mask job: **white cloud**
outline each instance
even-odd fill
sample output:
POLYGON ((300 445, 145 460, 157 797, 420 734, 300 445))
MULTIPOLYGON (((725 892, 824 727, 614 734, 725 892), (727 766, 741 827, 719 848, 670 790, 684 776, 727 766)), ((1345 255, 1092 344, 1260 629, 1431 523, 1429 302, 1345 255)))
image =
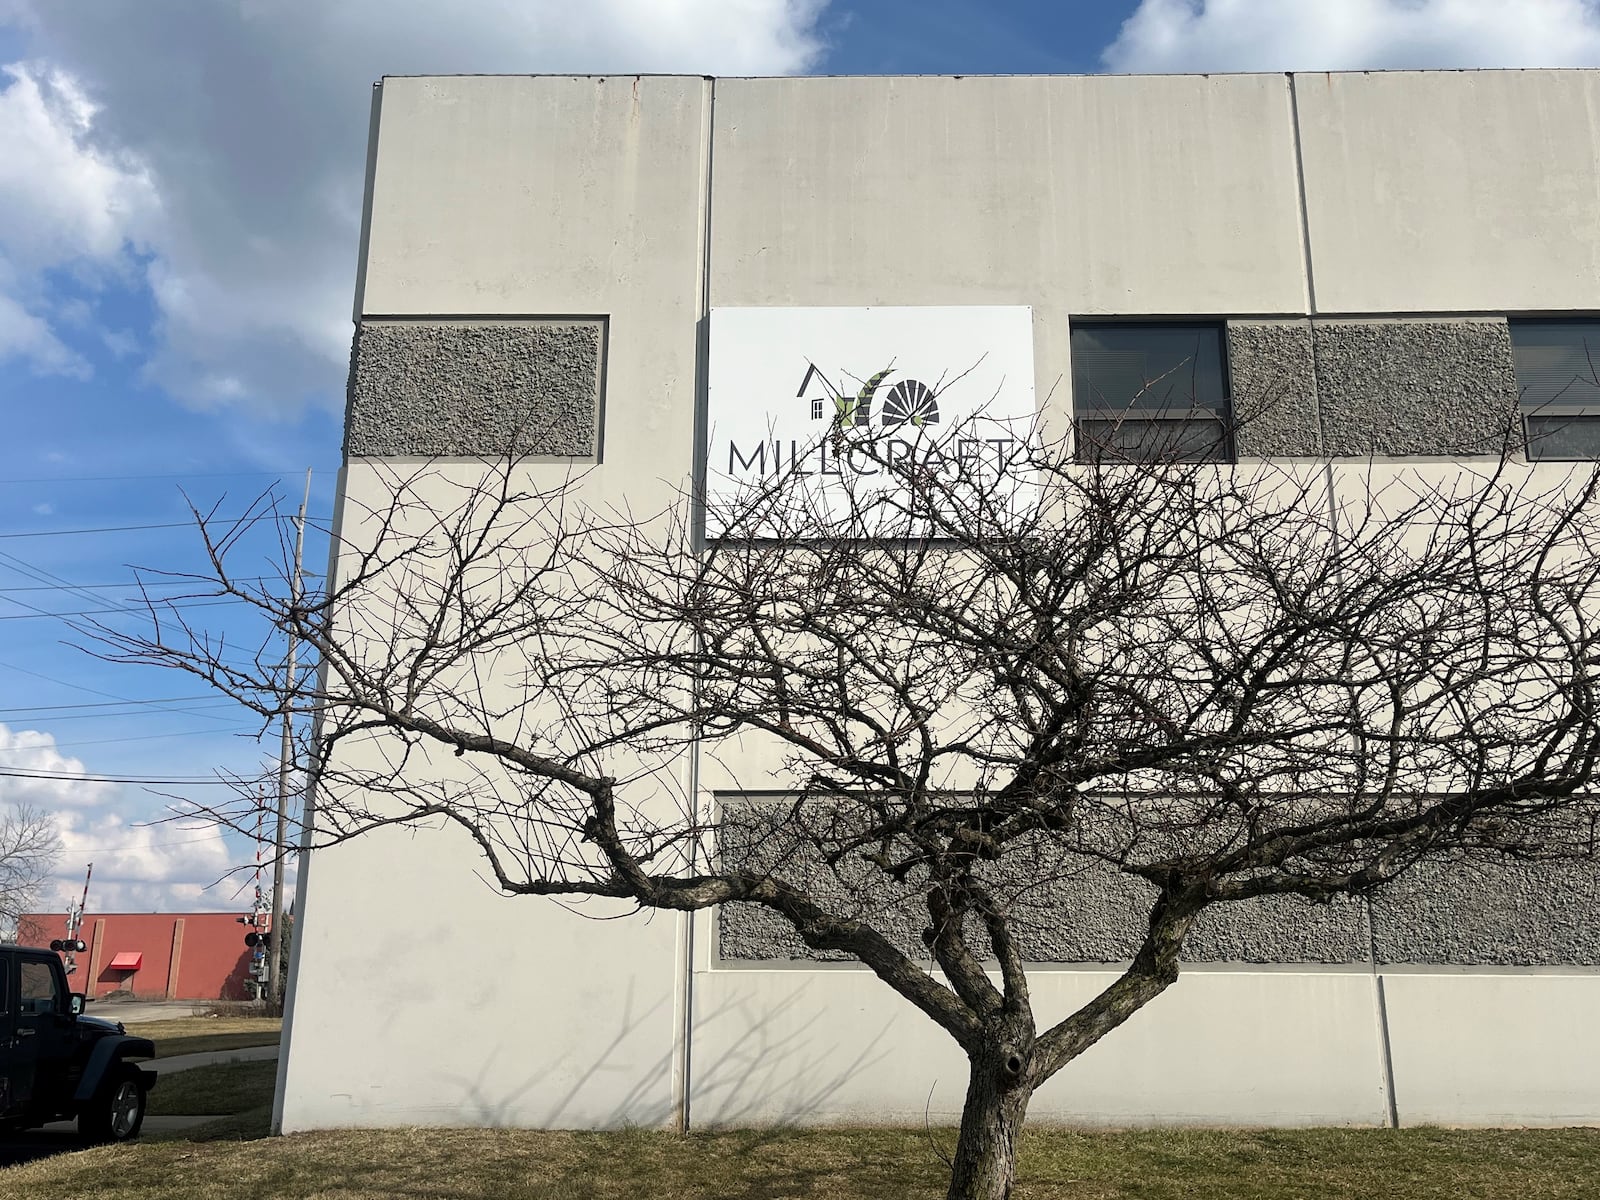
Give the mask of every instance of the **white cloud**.
POLYGON ((102 330, 100 336, 105 347, 115 358, 121 359, 136 353, 140 347, 139 340, 132 332, 124 329, 102 330))
POLYGON ((19 357, 38 372, 84 378, 90 374, 89 363, 57 335, 59 326, 81 326, 93 320, 93 306, 81 296, 53 302, 43 277, 46 271, 67 271, 91 290, 109 280, 138 278, 136 253, 152 230, 159 210, 152 181, 133 155, 104 149, 93 142, 96 109, 76 82, 64 72, 35 62, 0 67, 0 210, 6 217, 0 224, 0 360, 19 357))
POLYGON ((19 300, 0 292, 0 362, 13 357, 26 361, 40 374, 88 378, 92 371, 88 362, 58 339, 45 319, 28 311, 19 300))
POLYGON ((50 732, 13 729, 0 723, 0 767, 8 771, 62 776, 52 780, 0 774, 0 804, 25 803, 54 815, 63 847, 57 869, 41 901, 45 909, 59 911, 79 897, 86 865, 94 864, 89 906, 93 912, 246 910, 250 905, 253 849, 243 838, 225 837, 219 827, 189 818, 168 820, 171 802, 136 787, 95 781, 82 760, 61 754, 50 732))
POLYGON ((0 776, 0 803, 22 803, 50 811, 85 808, 103 804, 111 798, 116 786, 86 779, 89 773, 82 760, 62 754, 57 748, 53 734, 34 730, 15 730, 0 723, 0 768, 20 774, 0 776), (57 776, 61 778, 31 778, 36 775, 57 776))
POLYGON ((11 262, 23 270, 54 266, 82 259, 115 266, 128 243, 141 241, 149 232, 156 207, 153 183, 134 155, 105 149, 93 142, 97 109, 73 77, 41 63, 15 63, 0 70, 8 82, 0 93, 0 206, 7 212, 2 236, 11 262))
MULTIPOLYGON (((333 403, 346 368, 370 83, 385 73, 585 72, 789 73, 807 68, 821 51, 813 32, 824 0, 594 0, 577 6, 560 0, 460 0, 448 5, 431 0, 236 0, 232 3, 0 0, 0 21, 15 28, 34 60, 12 88, 42 158, 69 184, 66 211, 43 231, 68 247, 92 247, 102 260, 125 243, 149 248, 142 262, 160 322, 148 367, 150 377, 197 404, 251 403, 289 411, 310 397, 333 403), (87 203, 111 191, 119 203, 87 203)), ((43 181, 24 199, 31 213, 50 210, 53 188, 43 181)), ((30 356, 44 363, 47 345, 30 356)))
POLYGON ((183 820, 158 823, 130 822, 114 804, 93 812, 59 812, 62 847, 61 869, 57 876, 58 901, 76 900, 82 885, 82 872, 89 861, 94 864, 89 907, 96 911, 180 911, 226 909, 240 906, 232 897, 242 882, 236 877, 213 886, 239 864, 219 829, 183 820))
POLYGON ((1143 0, 1102 57, 1111 70, 1129 72, 1335 70, 1393 68, 1557 67, 1600 65, 1600 4, 1589 0, 1309 0, 1143 0))

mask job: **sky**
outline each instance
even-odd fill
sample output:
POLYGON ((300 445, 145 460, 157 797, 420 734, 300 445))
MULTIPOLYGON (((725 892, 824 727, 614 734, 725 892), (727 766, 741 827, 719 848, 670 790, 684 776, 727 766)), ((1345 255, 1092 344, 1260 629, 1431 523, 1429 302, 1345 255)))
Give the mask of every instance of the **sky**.
MULTIPOLYGON (((662 0, 106 0, 0 0, 0 517, 0 803, 33 803, 57 820, 65 851, 46 906, 59 909, 95 862, 91 911, 181 911, 248 907, 254 844, 170 815, 175 800, 215 794, 208 782, 118 783, 127 778, 192 781, 256 771, 277 746, 240 710, 177 674, 96 659, 59 614, 90 613, 118 628, 137 629, 135 570, 195 571, 201 549, 188 506, 235 515, 266 491, 294 506, 311 469, 309 571, 322 568, 339 456, 370 84, 384 74, 497 72, 763 74, 1206 72, 1387 68, 1600 66, 1600 5, 1594 0, 662 0)), ((219 605, 191 616, 236 638, 260 633, 219 605)), ((265 544, 246 543, 245 560, 271 570, 265 544)))

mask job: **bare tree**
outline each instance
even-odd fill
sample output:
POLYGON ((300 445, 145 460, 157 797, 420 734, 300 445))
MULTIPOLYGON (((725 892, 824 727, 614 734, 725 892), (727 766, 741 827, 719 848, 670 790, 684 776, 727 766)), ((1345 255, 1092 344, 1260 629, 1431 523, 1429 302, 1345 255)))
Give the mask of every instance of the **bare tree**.
MULTIPOLYGON (((272 644, 243 658, 152 598, 153 634, 101 633, 117 657, 185 669, 270 717, 289 705, 319 714, 304 748, 315 782, 314 844, 325 845, 386 825, 445 820, 471 836, 506 894, 619 897, 647 908, 694 910, 732 903, 762 906, 787 920, 810 949, 856 958, 957 1041, 971 1066, 948 1195, 965 1200, 1009 1195, 1019 1135, 1033 1091, 1175 982, 1186 937, 1206 908, 1286 895, 1317 903, 1372 891, 1424 859, 1448 863, 1464 852, 1542 858, 1595 854, 1594 778, 1600 755, 1600 478, 1586 468, 1541 474, 1509 461, 1469 468, 1232 466, 1179 461, 1077 464, 1038 437, 989 458, 960 450, 959 432, 876 435, 840 428, 820 451, 846 463, 826 494, 790 472, 726 504, 693 500, 644 516, 585 506, 586 479, 519 462, 489 463, 466 484, 459 469, 395 468, 383 506, 346 514, 336 579, 298 599, 235 574, 228 557, 244 526, 199 515, 214 571, 193 592, 239 599, 319 652, 320 671, 285 681, 272 644), (1079 1010, 1049 1026, 1036 1021, 1019 923, 1044 882, 1086 867, 1130 876, 1150 896, 1141 945, 1119 977, 1079 1010), (725 828, 703 797, 682 794, 672 768, 689 749, 738 764, 734 740, 776 749, 777 775, 740 780, 746 791, 784 796, 725 828), (913 905, 925 953, 885 931, 913 905), (819 870, 846 888, 808 886, 819 870)), ((253 815, 221 806, 212 817, 248 828, 253 815)), ((279 517, 269 498, 243 524, 279 517)))
POLYGON ((60 850, 60 842, 55 821, 49 813, 26 804, 16 803, 0 809, 0 927, 15 929, 21 916, 35 909, 41 889, 57 861, 60 850))

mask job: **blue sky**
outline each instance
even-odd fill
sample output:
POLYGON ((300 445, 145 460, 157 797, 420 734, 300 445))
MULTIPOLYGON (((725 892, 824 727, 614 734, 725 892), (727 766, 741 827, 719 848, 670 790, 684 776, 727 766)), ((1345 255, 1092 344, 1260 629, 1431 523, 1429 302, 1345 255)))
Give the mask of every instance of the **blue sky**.
MULTIPOLYGON (((0 0, 0 409, 6 433, 0 467, 0 773, 0 803, 29 802, 56 813, 65 843, 58 902, 95 860, 97 910, 235 907, 241 879, 206 887, 254 854, 249 841, 155 821, 183 785, 153 789, 94 781, 93 776, 199 777, 220 769, 248 771, 275 752, 243 715, 179 676, 98 661, 75 648, 64 620, 38 614, 108 609, 101 618, 125 623, 133 566, 193 570, 199 549, 185 500, 235 513, 265 488, 297 497, 306 468, 313 468, 312 518, 327 518, 338 461, 369 84, 382 73, 678 71, 715 74, 1180 71, 1600 65, 1600 15, 1593 0, 979 0, 594 0, 583 6, 536 0, 510 6, 493 0, 0 0)), ((241 637, 253 631, 215 607, 192 615, 241 637)), ((320 570, 326 546, 314 539, 308 565, 320 570)))

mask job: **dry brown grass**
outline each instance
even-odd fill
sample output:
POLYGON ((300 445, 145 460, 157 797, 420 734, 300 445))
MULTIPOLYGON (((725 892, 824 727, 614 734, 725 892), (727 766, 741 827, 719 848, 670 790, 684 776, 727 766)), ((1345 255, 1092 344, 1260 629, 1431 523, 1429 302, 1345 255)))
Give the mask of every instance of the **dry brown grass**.
POLYGON ((149 1113, 161 1115, 234 1114, 272 1105, 278 1063, 274 1060, 235 1062, 199 1067, 163 1076, 149 1096, 149 1113))
POLYGON ((128 1033, 150 1038, 155 1042, 158 1058, 208 1051, 220 1051, 252 1046, 277 1044, 281 1029, 281 1018, 249 1016, 191 1016, 150 1021, 126 1023, 128 1033))
MULTIPOLYGON (((334 1131, 263 1140, 169 1141, 93 1150, 0 1171, 0 1195, 41 1200, 260 1200, 380 1200, 452 1197, 462 1200, 632 1200, 775 1200, 788 1196, 834 1200, 912 1200, 942 1196, 946 1172, 924 1132, 912 1130, 748 1131, 682 1136, 645 1130, 608 1133, 415 1129, 334 1131)), ((1017 1200, 1446 1200, 1594 1200, 1600 1196, 1600 1130, 1515 1131, 1379 1130, 1225 1131, 1172 1130, 1096 1133, 1041 1129, 1029 1133, 1024 1146, 1017 1200)), ((200 1137, 247 1138, 265 1119, 259 1110, 197 1132, 200 1137)), ((933 1141, 948 1150, 954 1131, 934 1130, 933 1141)))

